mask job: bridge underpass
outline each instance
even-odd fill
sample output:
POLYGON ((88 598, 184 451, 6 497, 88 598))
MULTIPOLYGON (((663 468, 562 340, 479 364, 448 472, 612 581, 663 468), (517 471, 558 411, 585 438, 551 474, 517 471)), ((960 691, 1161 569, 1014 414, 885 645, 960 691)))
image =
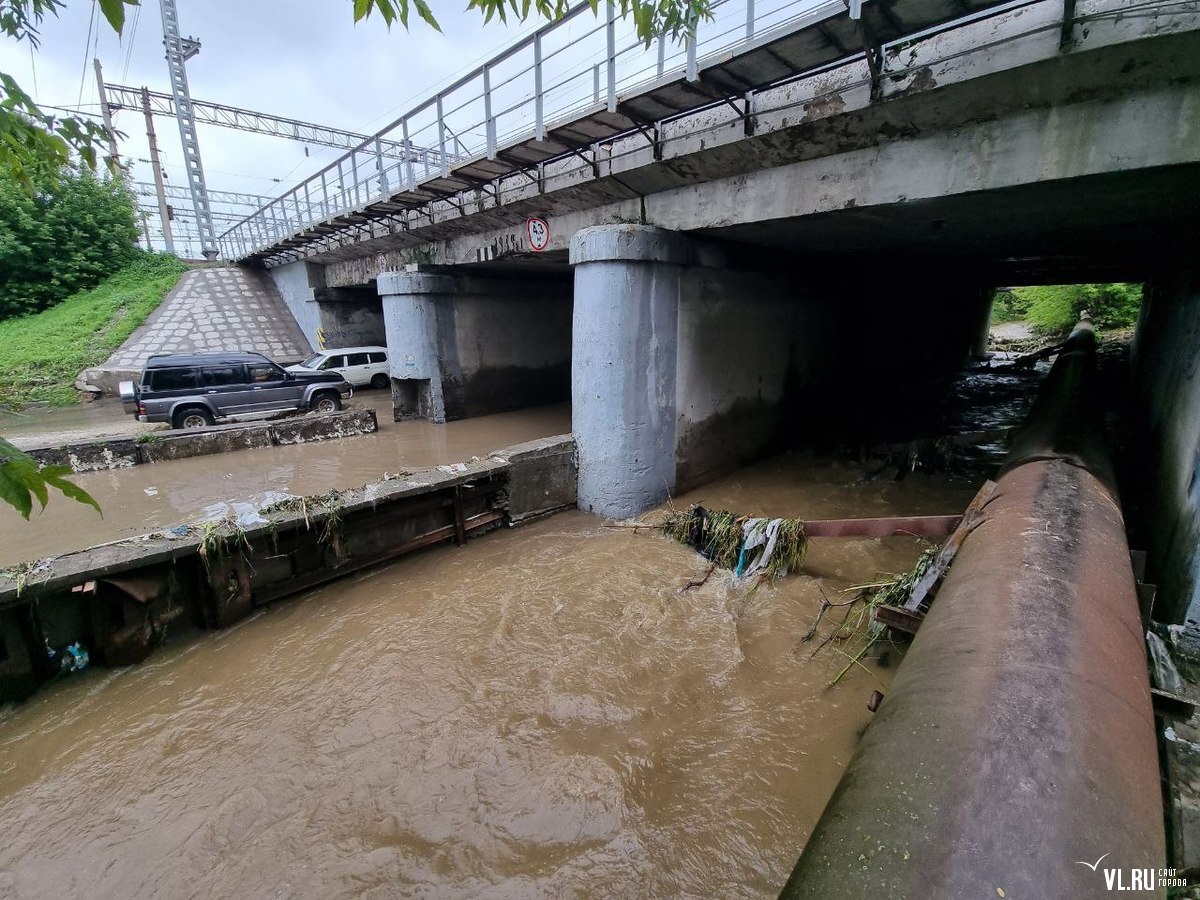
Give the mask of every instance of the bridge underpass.
POLYGON ((1184 267, 1200 218, 1194 200, 1200 183, 1200 19, 1188 6, 1134 7, 1102 0, 1079 10, 1068 28, 1056 3, 1040 0, 895 45, 885 55, 894 75, 871 82, 871 65, 861 55, 753 94, 753 116, 722 103, 657 124, 539 166, 536 180, 514 173, 400 213, 373 206, 256 248, 246 258, 265 263, 305 330, 336 329, 347 288, 361 303, 375 289, 392 356, 397 412, 440 420, 559 399, 569 358, 581 459, 581 506, 624 516, 765 450, 786 420, 793 435, 800 417, 816 432, 815 409, 835 410, 844 396, 861 403, 873 384, 909 382, 912 396, 959 365, 986 318, 985 291, 995 285, 1148 278, 1184 267), (550 234, 540 253, 530 246, 524 219, 541 216, 550 234), (885 308, 898 291, 917 295, 901 321, 885 308))
MULTIPOLYGON (((1149 555, 1149 579, 1159 582, 1158 618, 1178 621, 1197 616, 1200 572, 1200 392, 1195 373, 1200 334, 1200 292, 1194 250, 1200 227, 1200 51, 1195 10, 1096 17, 1063 53, 1055 4, 1036 3, 965 31, 988 31, 971 51, 962 33, 932 37, 937 52, 922 66, 918 47, 900 79, 872 93, 865 62, 831 82, 829 71, 780 87, 777 109, 757 95, 753 127, 729 105, 706 110, 704 123, 663 123, 653 143, 639 132, 542 168, 536 184, 497 180, 494 191, 430 203, 418 213, 339 223, 257 247, 248 257, 266 263, 280 282, 320 268, 325 287, 373 286, 381 296, 400 414, 447 418, 471 414, 461 352, 503 333, 510 365, 539 380, 537 353, 552 345, 570 368, 581 508, 613 517, 626 517, 782 445, 906 421, 966 360, 987 320, 989 289, 1003 285, 1121 280, 1146 282, 1148 299, 1136 343, 1132 421, 1145 476, 1130 521, 1149 555), (524 233, 524 218, 543 217, 551 233, 545 251, 535 253, 524 233), (541 283, 525 304, 501 287, 541 283), (557 304, 555 337, 536 331, 557 304), (490 297, 489 315, 458 314, 478 301, 490 297), (1010 25, 1019 38, 992 46, 1010 25)), ((1139 756, 1142 776, 1155 764, 1139 756)))

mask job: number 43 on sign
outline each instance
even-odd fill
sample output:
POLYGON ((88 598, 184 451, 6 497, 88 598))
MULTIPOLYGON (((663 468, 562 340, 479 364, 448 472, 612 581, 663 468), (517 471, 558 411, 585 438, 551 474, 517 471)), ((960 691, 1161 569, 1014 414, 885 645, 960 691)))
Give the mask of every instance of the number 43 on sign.
POLYGON ((536 252, 541 252, 545 250, 549 242, 550 236, 549 226, 542 218, 532 217, 527 220, 526 227, 529 244, 531 249, 536 252))

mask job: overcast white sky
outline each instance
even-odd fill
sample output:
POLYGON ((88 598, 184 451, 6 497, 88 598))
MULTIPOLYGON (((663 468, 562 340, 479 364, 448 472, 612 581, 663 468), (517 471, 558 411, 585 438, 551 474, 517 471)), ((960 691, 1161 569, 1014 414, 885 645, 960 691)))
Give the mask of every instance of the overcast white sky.
MULTIPOLYGON (((351 0, 177 0, 181 30, 201 41, 203 50, 186 65, 192 97, 368 133, 388 124, 413 101, 423 99, 438 85, 451 81, 537 25, 506 26, 494 21, 485 26, 479 13, 461 11, 465 3, 432 3, 444 33, 439 35, 414 17, 409 32, 398 26, 389 31, 377 16, 354 26, 351 0)), ((43 25, 41 48, 32 55, 27 45, 0 39, 0 69, 14 76, 40 103, 99 112, 91 57, 100 57, 106 81, 169 92, 158 1, 144 0, 140 12, 132 10, 122 40, 98 16, 87 44, 93 0, 68 0, 66 9, 43 25)), ((280 193, 343 153, 338 149, 302 145, 294 142, 201 125, 199 136, 208 188, 266 195, 280 193)), ((158 117, 155 125, 169 183, 186 186, 177 126, 171 119, 158 117)), ((123 157, 141 161, 148 157, 143 116, 123 110, 116 119, 123 157)), ((152 182, 149 164, 138 161, 133 168, 135 181, 152 182)), ((190 204, 175 203, 183 216, 190 204)))

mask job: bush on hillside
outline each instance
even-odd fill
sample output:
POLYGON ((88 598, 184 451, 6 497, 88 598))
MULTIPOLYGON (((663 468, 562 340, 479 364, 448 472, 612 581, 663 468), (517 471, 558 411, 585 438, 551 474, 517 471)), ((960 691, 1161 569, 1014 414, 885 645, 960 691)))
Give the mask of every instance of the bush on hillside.
POLYGON ((95 287, 103 278, 130 264, 139 254, 132 196, 120 180, 96 175, 85 169, 63 169, 55 179, 42 182, 31 195, 20 187, 7 172, 0 171, 0 320, 41 311, 79 291, 95 287))

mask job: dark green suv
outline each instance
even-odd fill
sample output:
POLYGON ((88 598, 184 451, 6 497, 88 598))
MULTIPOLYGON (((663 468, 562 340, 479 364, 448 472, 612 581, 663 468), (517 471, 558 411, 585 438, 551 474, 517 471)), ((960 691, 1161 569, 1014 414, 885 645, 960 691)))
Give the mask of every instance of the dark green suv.
POLYGON ((353 395, 351 386, 336 372, 290 373, 260 354, 244 352, 218 352, 214 353, 166 354, 149 357, 139 384, 120 382, 119 391, 125 411, 146 422, 168 422, 175 428, 203 427, 223 418, 281 410, 307 410, 331 412, 341 408, 342 398, 353 395))

